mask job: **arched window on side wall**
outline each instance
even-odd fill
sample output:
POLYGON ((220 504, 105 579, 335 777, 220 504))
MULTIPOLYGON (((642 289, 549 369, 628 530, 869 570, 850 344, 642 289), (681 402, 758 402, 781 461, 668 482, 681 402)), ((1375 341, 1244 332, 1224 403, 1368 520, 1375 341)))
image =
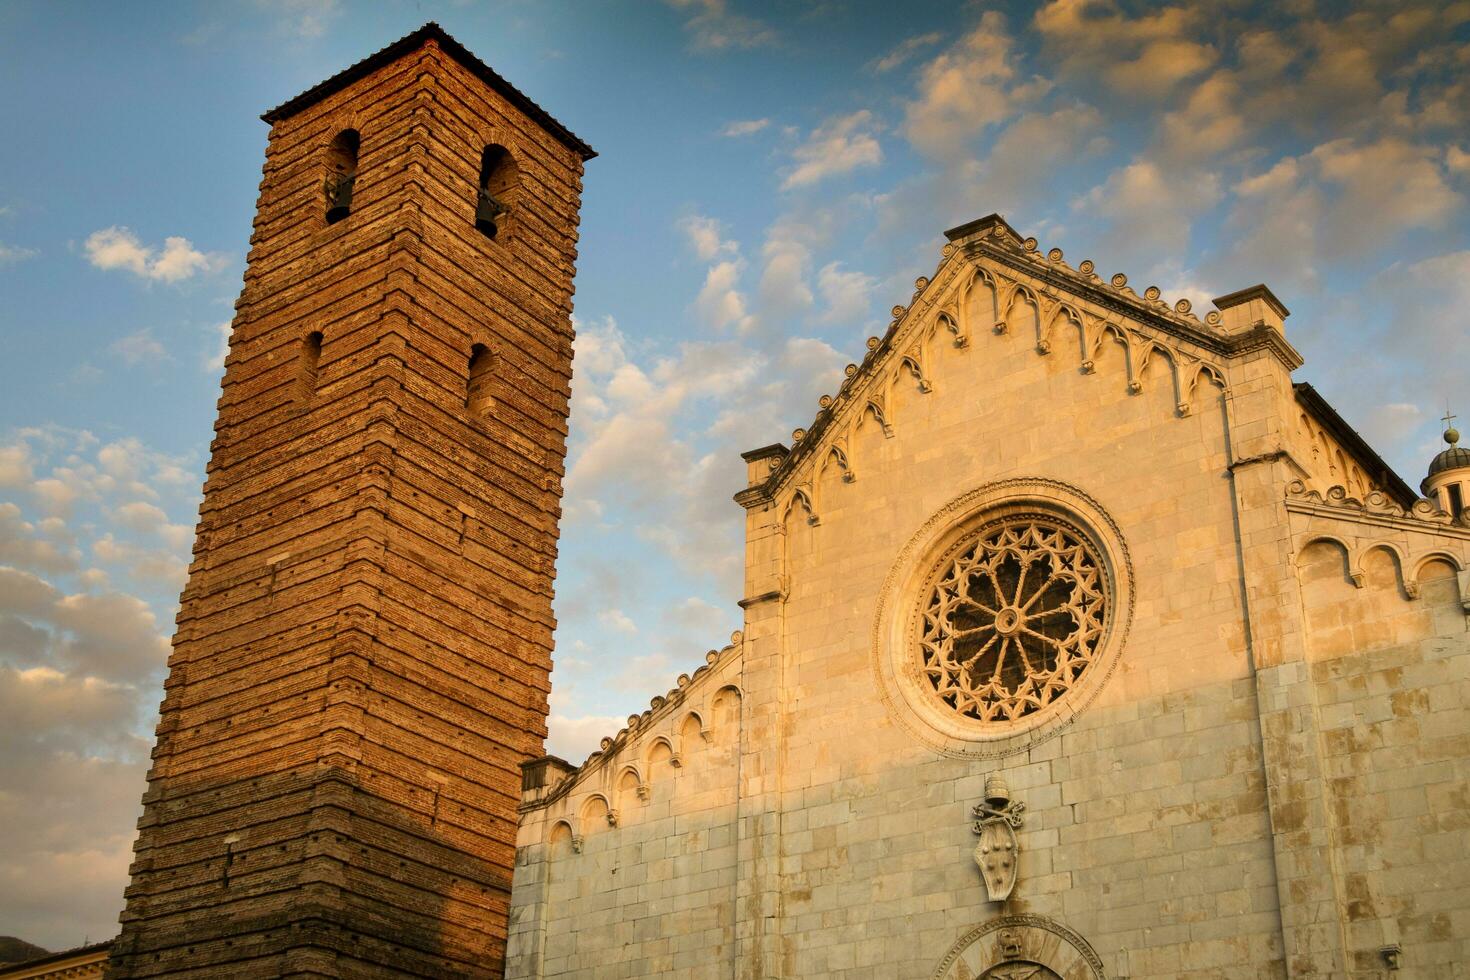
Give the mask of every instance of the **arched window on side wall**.
POLYGON ((488 415, 494 404, 492 389, 495 356, 484 344, 476 344, 472 346, 468 367, 466 406, 471 413, 480 416, 488 415))
POLYGON ((298 362, 296 401, 303 405, 310 401, 316 391, 318 379, 318 369, 324 335, 319 331, 313 331, 302 339, 298 362))
POLYGON ((350 215, 357 166, 360 138, 356 130, 346 129, 339 133, 333 140, 328 149, 326 165, 327 172, 324 186, 326 198, 326 220, 329 225, 350 215))
POLYGON ((503 234, 506 219, 509 215, 519 177, 518 168, 514 159, 506 148, 497 144, 492 144, 485 147, 482 153, 475 218, 475 227, 492 241, 503 234))

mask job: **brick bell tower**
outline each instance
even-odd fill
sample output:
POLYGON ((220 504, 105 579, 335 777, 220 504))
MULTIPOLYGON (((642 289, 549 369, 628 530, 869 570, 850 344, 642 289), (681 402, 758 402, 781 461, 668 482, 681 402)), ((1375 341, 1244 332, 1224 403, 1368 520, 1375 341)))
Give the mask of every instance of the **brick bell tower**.
POLYGON ((581 172, 594 151, 432 23, 264 115, 272 126, 243 290, 237 306, 192 566, 182 600, 130 886, 108 977, 499 977, 503 966, 522 762, 542 754, 553 630, 551 605, 572 354, 571 314, 581 172))

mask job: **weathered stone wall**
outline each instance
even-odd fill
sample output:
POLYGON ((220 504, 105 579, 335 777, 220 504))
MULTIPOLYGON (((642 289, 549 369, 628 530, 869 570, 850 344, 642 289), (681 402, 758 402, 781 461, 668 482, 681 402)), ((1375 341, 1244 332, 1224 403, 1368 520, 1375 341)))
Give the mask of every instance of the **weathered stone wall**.
POLYGON ((515 979, 556 976, 725 978, 731 975, 735 949, 737 849, 736 779, 741 745, 740 642, 711 657, 714 663, 688 678, 590 760, 565 784, 538 789, 527 798, 537 804, 523 816, 515 877, 507 977, 515 979))
POLYGON ((273 123, 243 292, 238 304, 193 562, 182 603, 122 934, 113 950, 112 977, 234 972, 254 976, 500 975, 503 961, 521 762, 541 753, 552 636, 551 592, 570 371, 572 286, 581 156, 446 50, 435 28, 406 50, 273 123), (508 147, 520 166, 508 229, 490 242, 472 226, 481 151, 490 142, 508 147), (351 127, 361 138, 350 216, 329 225, 325 219, 325 153, 335 135, 351 127), (475 343, 494 357, 487 406, 468 405, 468 367, 475 343))
POLYGON ((1383 947, 1400 946, 1401 969, 1412 977, 1451 978, 1462 974, 1470 952, 1470 734, 1470 643, 1461 568, 1470 533, 1450 528, 1434 533, 1395 531, 1340 511, 1335 518, 1297 516, 1300 571, 1309 663, 1310 692, 1315 699, 1348 968, 1353 976, 1380 977, 1383 947))

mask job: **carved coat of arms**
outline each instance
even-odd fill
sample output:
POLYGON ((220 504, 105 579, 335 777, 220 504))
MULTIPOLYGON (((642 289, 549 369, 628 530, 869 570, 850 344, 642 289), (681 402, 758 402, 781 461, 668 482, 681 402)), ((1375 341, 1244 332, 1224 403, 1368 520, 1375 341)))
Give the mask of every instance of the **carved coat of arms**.
POLYGON ((984 801, 972 808, 973 830, 979 839, 974 852, 990 901, 1002 902, 1008 899, 1016 884, 1019 864, 1019 845, 1015 830, 1022 826, 1025 804, 1011 800, 1006 782, 997 773, 987 777, 984 801))

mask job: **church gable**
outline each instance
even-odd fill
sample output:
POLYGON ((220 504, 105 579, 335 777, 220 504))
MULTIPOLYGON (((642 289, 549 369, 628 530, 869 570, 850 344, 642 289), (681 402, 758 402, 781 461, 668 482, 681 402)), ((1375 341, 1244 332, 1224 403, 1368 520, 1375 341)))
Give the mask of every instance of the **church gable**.
POLYGON ((1155 286, 1138 295, 1121 272, 1105 283, 1089 259, 1072 268, 1059 248, 1042 255, 1034 238, 1023 239, 996 215, 951 230, 935 275, 918 279, 909 306, 894 306, 892 322, 883 337, 869 337, 862 362, 848 365, 837 395, 823 395, 811 426, 793 431, 791 451, 773 460, 763 491, 781 502, 783 516, 799 510, 809 523, 820 523, 823 503, 819 488, 832 476, 845 483, 857 482, 864 463, 856 449, 861 433, 876 432, 893 439, 903 422, 904 405, 918 397, 965 397, 972 393, 943 391, 934 380, 942 362, 955 357, 983 356, 986 339, 1001 335, 1022 339, 1038 356, 1065 359, 1083 375, 1095 375, 1128 395, 1140 394, 1146 384, 1163 384, 1169 392, 1169 413, 1182 418, 1196 411, 1206 389, 1226 389, 1225 359, 1233 345, 1212 331, 1220 322, 1220 313, 1211 311, 1203 322, 1193 315, 1188 299, 1168 306, 1155 286))

